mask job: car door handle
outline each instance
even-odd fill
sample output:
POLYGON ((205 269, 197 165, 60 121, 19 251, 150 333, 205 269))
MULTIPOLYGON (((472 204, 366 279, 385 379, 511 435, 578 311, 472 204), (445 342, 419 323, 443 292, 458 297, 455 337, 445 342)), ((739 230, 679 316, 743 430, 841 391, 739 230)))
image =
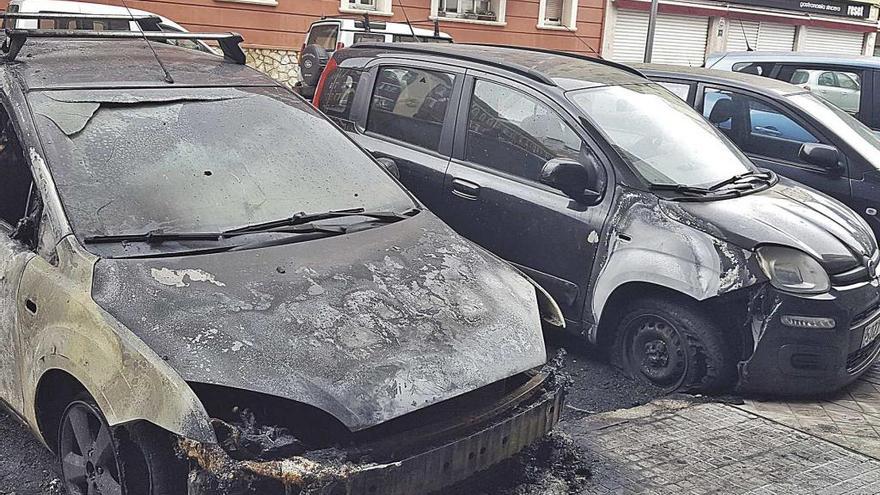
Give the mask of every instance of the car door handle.
POLYGON ((478 184, 462 179, 456 178, 452 180, 452 193, 457 196, 461 197, 465 199, 474 200, 479 196, 480 191, 480 187, 478 184))
POLYGON ((25 307, 28 312, 32 314, 36 314, 37 312, 37 304, 31 299, 26 297, 25 302, 25 307))

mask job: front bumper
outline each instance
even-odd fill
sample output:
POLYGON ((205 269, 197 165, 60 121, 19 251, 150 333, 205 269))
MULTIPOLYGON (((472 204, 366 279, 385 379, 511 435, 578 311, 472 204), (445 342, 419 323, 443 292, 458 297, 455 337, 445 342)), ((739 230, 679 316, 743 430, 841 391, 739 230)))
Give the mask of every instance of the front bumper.
POLYGON ((441 442, 436 442, 416 453, 399 459, 384 460, 380 463, 355 463, 328 458, 323 454, 273 461, 232 461, 219 446, 206 446, 182 439, 179 446, 192 462, 188 495, 259 493, 263 495, 314 493, 333 495, 385 494, 390 495, 408 495, 434 492, 457 483, 510 457, 550 432, 558 422, 564 400, 564 386, 556 386, 556 380, 547 380, 541 390, 513 408, 469 429, 466 433, 441 442))
POLYGON ((754 354, 740 364, 740 390, 748 393, 805 396, 826 394, 837 390, 854 381, 871 367, 880 355, 880 337, 863 343, 865 332, 880 321, 880 292, 876 281, 842 288, 836 287, 826 294, 811 296, 798 296, 780 291, 766 284, 759 289, 750 304, 750 322, 754 343, 754 354), (790 327, 782 323, 782 317, 786 315, 831 318, 836 322, 834 328, 827 329, 790 327))

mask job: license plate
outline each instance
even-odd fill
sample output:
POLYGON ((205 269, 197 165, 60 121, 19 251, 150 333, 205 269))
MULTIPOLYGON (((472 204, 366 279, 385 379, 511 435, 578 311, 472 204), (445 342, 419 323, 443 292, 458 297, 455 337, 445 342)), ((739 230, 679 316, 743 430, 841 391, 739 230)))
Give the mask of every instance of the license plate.
POLYGON ((862 347, 866 346, 873 342, 880 334, 880 319, 879 319, 871 323, 866 326, 863 332, 863 336, 862 347))

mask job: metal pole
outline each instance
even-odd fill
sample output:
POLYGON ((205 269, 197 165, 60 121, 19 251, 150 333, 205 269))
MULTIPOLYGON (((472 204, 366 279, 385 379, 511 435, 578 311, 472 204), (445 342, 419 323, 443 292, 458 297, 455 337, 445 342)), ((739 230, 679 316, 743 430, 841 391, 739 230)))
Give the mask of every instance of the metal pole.
POLYGON ((656 22, 659 5, 659 0, 652 0, 651 5, 648 25, 644 58, 644 63, 651 63, 652 61, 653 50, 656 22))

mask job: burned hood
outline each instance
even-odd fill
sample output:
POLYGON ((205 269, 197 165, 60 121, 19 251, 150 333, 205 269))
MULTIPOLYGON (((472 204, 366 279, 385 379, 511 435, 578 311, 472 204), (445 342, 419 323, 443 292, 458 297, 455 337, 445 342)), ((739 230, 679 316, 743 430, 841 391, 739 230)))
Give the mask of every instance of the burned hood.
POLYGON ((780 182, 769 189, 737 198, 705 202, 683 202, 661 201, 661 208, 670 217, 721 239, 750 250, 762 244, 774 244, 796 248, 811 255, 819 261, 829 273, 838 273, 860 264, 877 249, 876 240, 864 221, 843 204, 823 194, 781 177, 780 182))
POLYGON ((505 264, 457 235, 427 211, 393 224, 341 236, 260 249, 204 255, 140 259, 100 259, 95 266, 93 296, 96 302, 143 340, 187 381, 251 390, 305 403, 326 411, 355 432, 544 364, 546 355, 534 287, 505 264))

